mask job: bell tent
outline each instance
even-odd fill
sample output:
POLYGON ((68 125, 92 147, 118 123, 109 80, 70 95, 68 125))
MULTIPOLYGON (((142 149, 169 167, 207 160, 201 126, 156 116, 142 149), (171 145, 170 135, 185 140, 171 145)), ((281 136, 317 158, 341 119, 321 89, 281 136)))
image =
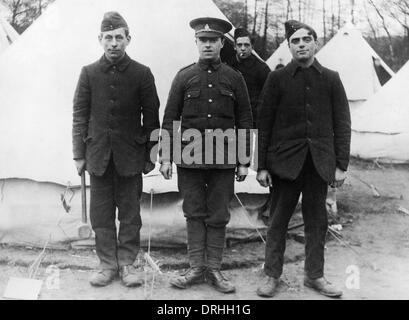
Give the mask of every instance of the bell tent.
MULTIPOLYGON (((196 61, 198 57, 193 31, 189 26, 189 21, 200 16, 209 16, 227 19, 211 0, 196 0, 193 6, 190 0, 155 1, 145 0, 56 0, 21 36, 19 40, 5 52, 0 60, 0 144, 2 148, 0 155, 0 187, 2 200, 0 204, 0 241, 36 244, 41 244, 51 236, 51 243, 61 243, 78 238, 75 229, 80 220, 81 213, 79 185, 80 181, 73 164, 71 137, 73 95, 81 67, 99 59, 103 52, 98 42, 99 27, 105 11, 119 11, 128 22, 132 39, 127 51, 130 57, 150 67, 154 75, 161 104, 160 113, 162 117, 171 83, 178 70, 196 61)), ((145 225, 152 223, 152 240, 166 245, 179 240, 183 242, 185 225, 175 175, 171 181, 165 181, 156 170, 144 177, 144 194, 142 204, 142 217, 145 225), (149 205, 151 195, 155 206, 151 212, 149 205)), ((263 226, 256 214, 250 218, 242 213, 232 214, 231 229, 242 230, 249 227, 249 218, 253 225, 263 226)), ((253 175, 247 178, 250 183, 238 184, 236 191, 244 198, 246 193, 259 193, 263 200, 268 191, 258 186, 253 175)), ((149 228, 145 227, 142 231, 141 238, 146 239, 149 228)), ((248 206, 251 200, 244 201, 248 206)), ((238 205, 237 210, 244 211, 238 205)))
POLYGON ((343 26, 332 39, 317 53, 316 57, 321 64, 326 67, 339 72, 342 81, 350 104, 351 113, 354 113, 357 108, 379 90, 383 84, 387 82, 394 74, 394 73, 364 39, 361 32, 350 23, 343 26))
POLYGON ((360 158, 376 160, 380 162, 393 163, 409 163, 409 102, 407 98, 407 89, 409 81, 409 62, 407 62, 392 79, 387 83, 361 107, 356 111, 352 124, 351 154, 360 158))

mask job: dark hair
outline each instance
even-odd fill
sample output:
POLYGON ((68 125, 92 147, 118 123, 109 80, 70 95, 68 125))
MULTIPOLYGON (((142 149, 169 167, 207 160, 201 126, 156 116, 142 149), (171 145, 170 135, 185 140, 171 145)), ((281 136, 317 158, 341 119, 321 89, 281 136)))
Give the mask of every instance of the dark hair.
POLYGON ((254 36, 252 36, 249 34, 247 35, 245 35, 237 37, 234 40, 235 44, 237 43, 237 39, 240 38, 246 37, 249 38, 251 45, 254 46, 255 40, 256 40, 254 36))

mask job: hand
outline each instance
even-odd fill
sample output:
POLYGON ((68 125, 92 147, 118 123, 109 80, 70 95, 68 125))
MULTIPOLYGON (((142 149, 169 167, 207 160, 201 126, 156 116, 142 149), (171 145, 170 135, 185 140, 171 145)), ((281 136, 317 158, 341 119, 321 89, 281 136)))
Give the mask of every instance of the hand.
POLYGON ((145 175, 149 173, 150 172, 155 169, 155 164, 149 161, 146 161, 145 166, 143 170, 143 174, 145 174, 145 175))
POLYGON ((248 168, 245 166, 240 165, 237 167, 236 174, 236 181, 241 182, 243 182, 246 178, 248 174, 248 168))
POLYGON ((335 175, 335 181, 330 184, 331 187, 334 188, 338 188, 342 186, 347 176, 347 172, 342 170, 338 168, 336 168, 335 175))
POLYGON ((79 176, 80 175, 81 176, 83 171, 85 170, 86 166, 86 160, 84 159, 78 159, 73 161, 75 161, 75 165, 79 176))
POLYGON ((267 170, 260 170, 259 172, 258 170, 257 176, 256 178, 260 185, 264 187, 272 187, 272 178, 270 174, 267 170))
POLYGON ((162 163, 160 169, 160 171, 163 176, 166 180, 170 180, 172 177, 172 163, 168 162, 166 163, 162 163))

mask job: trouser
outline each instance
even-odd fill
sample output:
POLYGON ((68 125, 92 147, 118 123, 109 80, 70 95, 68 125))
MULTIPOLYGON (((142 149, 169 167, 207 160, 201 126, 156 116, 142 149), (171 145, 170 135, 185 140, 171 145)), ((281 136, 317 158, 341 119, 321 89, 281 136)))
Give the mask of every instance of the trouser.
POLYGON ((234 195, 234 169, 191 169, 178 167, 178 186, 183 198, 183 209, 187 224, 188 255, 191 267, 200 267, 207 266, 213 269, 220 269, 225 241, 226 227, 230 219, 229 205, 234 195))
POLYGON ((134 263, 140 247, 140 229, 142 225, 140 213, 140 201, 142 190, 142 178, 141 174, 129 177, 121 177, 116 170, 112 157, 103 176, 90 176, 91 193, 90 206, 90 219, 92 227, 95 233, 96 251, 98 257, 100 261, 100 268, 117 270, 120 267, 134 263), (116 208, 118 208, 119 230, 117 235, 115 220, 116 220, 116 208))
POLYGON ((328 184, 320 176, 317 172, 313 163, 310 153, 308 153, 303 167, 298 177, 293 181, 281 179, 276 176, 272 176, 273 188, 272 200, 265 255, 265 273, 269 276, 276 278, 281 276, 283 267, 286 236, 288 225, 291 217, 297 205, 300 194, 302 192, 302 212, 305 228, 305 274, 310 278, 315 279, 323 276, 324 272, 324 251, 328 222, 326 207, 326 200, 328 184))

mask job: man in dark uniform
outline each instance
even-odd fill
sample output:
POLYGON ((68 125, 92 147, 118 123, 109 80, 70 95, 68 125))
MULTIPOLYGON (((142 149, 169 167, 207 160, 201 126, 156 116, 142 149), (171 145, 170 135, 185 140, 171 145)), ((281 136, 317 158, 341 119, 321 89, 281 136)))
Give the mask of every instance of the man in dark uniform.
POLYGON ((220 272, 225 241, 226 226, 230 220, 229 204, 234 194, 234 184, 235 168, 238 181, 244 181, 246 176, 250 159, 238 162, 236 152, 231 153, 225 146, 225 140, 222 136, 221 162, 217 161, 219 148, 214 149, 214 142, 212 138, 210 145, 200 143, 200 139, 213 130, 232 131, 234 135, 231 140, 234 145, 237 134, 235 130, 244 129, 246 133, 245 149, 249 150, 249 143, 248 139, 252 125, 252 117, 249 97, 243 77, 227 65, 221 63, 220 52, 224 43, 224 34, 233 28, 229 22, 214 18, 199 18, 191 21, 190 26, 195 30, 196 42, 199 52, 199 61, 179 71, 172 83, 162 125, 162 130, 168 132, 172 142, 174 121, 181 121, 174 132, 181 131, 182 141, 182 159, 178 161, 170 156, 161 155, 161 172, 166 179, 170 179, 172 174, 172 160, 177 164, 179 189, 184 199, 183 208, 187 223, 188 256, 191 268, 183 275, 171 280, 172 285, 179 288, 186 288, 194 283, 202 283, 205 279, 220 292, 226 293, 235 292, 235 287, 220 272), (188 161, 188 151, 193 143, 185 135, 192 130, 199 134, 199 148, 194 149, 194 162, 188 161), (233 161, 229 160, 233 154, 233 161))
POLYGON ((328 184, 337 187, 341 185, 346 177, 350 151, 351 126, 349 108, 344 88, 337 72, 324 68, 315 58, 317 35, 312 28, 302 23, 293 20, 285 23, 286 35, 293 58, 293 61, 283 68, 270 73, 266 81, 261 98, 258 118, 259 140, 259 162, 257 179, 262 186, 273 186, 272 203, 267 239, 264 270, 268 277, 267 282, 257 290, 258 295, 270 297, 275 294, 282 272, 286 233, 289 221, 294 211, 302 192, 302 212, 305 225, 306 252, 304 284, 322 294, 332 297, 339 297, 343 293, 324 279, 324 250, 327 227, 326 197, 328 184))
MULTIPOLYGON (((241 73, 245 80, 249 94, 251 103, 254 123, 257 119, 257 106, 258 100, 266 79, 270 71, 270 69, 267 64, 257 57, 252 54, 253 48, 253 39, 245 28, 236 28, 234 34, 236 55, 226 63, 241 73)), ((253 127, 256 127, 255 122, 253 127)))
POLYGON ((98 61, 82 68, 74 99, 73 118, 73 152, 75 162, 79 175, 86 169, 90 175, 91 196, 90 205, 90 218, 92 227, 95 233, 96 251, 100 261, 100 269, 92 278, 90 283, 95 286, 106 286, 119 274, 124 286, 139 286, 143 282, 133 264, 138 254, 140 243, 140 229, 142 225, 140 213, 140 200, 142 189, 142 172, 147 173, 155 168, 149 157, 150 150, 156 142, 148 142, 151 131, 159 128, 159 102, 152 73, 149 68, 133 60, 126 54, 125 50, 131 39, 127 24, 120 14, 115 12, 108 12, 104 16, 101 26, 100 43, 105 53, 98 61), (118 208, 119 231, 117 236, 115 220, 116 216, 116 208, 118 208))

